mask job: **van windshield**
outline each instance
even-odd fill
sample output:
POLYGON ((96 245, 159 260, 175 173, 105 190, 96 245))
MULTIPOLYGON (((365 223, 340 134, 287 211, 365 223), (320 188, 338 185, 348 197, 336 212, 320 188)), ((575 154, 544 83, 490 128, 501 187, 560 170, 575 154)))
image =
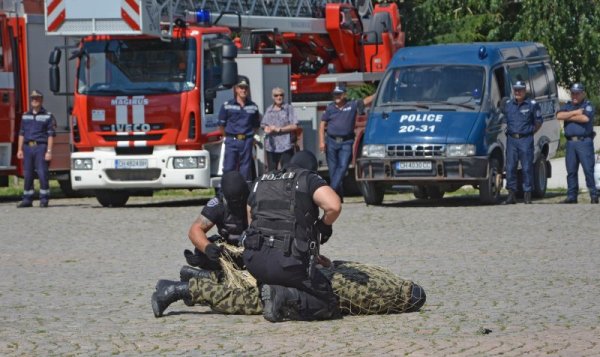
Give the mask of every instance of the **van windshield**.
POLYGON ((440 106, 455 109, 475 110, 480 106, 483 95, 485 69, 479 66, 453 65, 429 65, 397 68, 389 71, 382 82, 377 101, 377 106, 405 106, 425 109, 440 110, 440 106))

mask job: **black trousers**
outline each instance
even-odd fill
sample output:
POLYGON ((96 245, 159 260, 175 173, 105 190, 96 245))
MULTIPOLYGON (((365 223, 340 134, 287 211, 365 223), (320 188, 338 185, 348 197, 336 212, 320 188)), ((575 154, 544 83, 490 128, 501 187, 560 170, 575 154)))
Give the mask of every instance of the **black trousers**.
POLYGON ((290 149, 281 153, 271 152, 267 151, 267 160, 268 172, 279 168, 290 162, 291 159, 294 154, 294 149, 290 149), (278 168, 278 163, 280 165, 278 168))
POLYGON ((307 272, 308 263, 291 256, 286 258, 281 249, 267 246, 263 244, 259 250, 245 249, 243 257, 247 269, 257 280, 261 284, 279 285, 298 289, 300 299, 299 312, 301 320, 320 320, 329 319, 338 316, 338 302, 330 282, 319 270, 315 270, 315 274, 309 280, 307 272))

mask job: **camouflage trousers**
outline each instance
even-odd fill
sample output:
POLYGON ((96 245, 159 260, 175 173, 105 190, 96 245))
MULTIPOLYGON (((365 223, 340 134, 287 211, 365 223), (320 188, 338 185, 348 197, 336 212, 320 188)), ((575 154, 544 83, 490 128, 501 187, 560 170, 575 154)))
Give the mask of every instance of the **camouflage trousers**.
MULTIPOLYGON (((401 313, 412 307, 409 302, 412 290, 413 282, 399 277, 387 269, 370 265, 352 262, 340 261, 333 261, 331 267, 321 268, 321 272, 331 281, 334 292, 339 298, 340 308, 343 314, 356 315, 401 313)), ((194 278, 189 281, 189 289, 194 303, 210 306, 214 311, 227 314, 262 314, 262 308, 258 286, 254 286, 245 288, 234 286, 226 281, 220 282, 216 279, 194 278)), ((240 270, 238 274, 245 274, 240 270)))

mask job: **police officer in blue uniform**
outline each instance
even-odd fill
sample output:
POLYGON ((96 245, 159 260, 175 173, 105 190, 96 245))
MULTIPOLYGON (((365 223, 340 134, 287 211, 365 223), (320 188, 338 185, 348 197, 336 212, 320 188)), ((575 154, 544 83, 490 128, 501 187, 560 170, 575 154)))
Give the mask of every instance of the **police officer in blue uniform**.
POLYGON ((30 110, 23 114, 22 117, 18 140, 18 144, 17 159, 23 159, 24 183, 24 187, 23 200, 16 206, 19 208, 32 207, 34 191, 34 169, 37 174, 40 184, 40 207, 48 207, 49 197, 49 177, 48 166, 49 162, 52 158, 52 151, 54 139, 56 132, 56 121, 53 115, 43 107, 43 94, 37 90, 33 90, 30 94, 31 105, 30 110))
POLYGON ((315 155, 307 151, 300 151, 293 156, 288 167, 262 175, 252 185, 248 203, 251 213, 251 222, 243 240, 244 249, 243 258, 248 271, 255 277, 261 288, 261 297, 264 306, 263 315, 268 321, 277 322, 285 319, 302 320, 319 320, 335 318, 338 314, 338 303, 330 283, 320 271, 314 268, 318 257, 318 246, 317 233, 321 234, 321 243, 325 242, 332 234, 332 225, 341 212, 341 203, 338 196, 316 172, 317 162, 315 155), (318 218, 320 207, 324 212, 323 216, 318 218))
POLYGON ((347 100, 346 95, 346 87, 342 85, 337 85, 333 91, 334 101, 327 106, 325 111, 319 128, 320 148, 321 153, 326 151, 327 161, 330 179, 330 184, 343 201, 343 180, 351 160, 355 135, 354 130, 356 117, 357 113, 363 113, 365 106, 369 106, 373 99, 373 95, 367 97, 362 100, 347 100))
POLYGON ((507 126, 506 133, 507 137, 506 148, 506 166, 507 188, 509 192, 507 199, 501 204, 516 204, 515 193, 517 190, 517 171, 518 163, 520 160, 522 171, 524 199, 524 203, 531 204, 531 194, 533 186, 534 133, 541 127, 543 120, 540 107, 535 100, 526 98, 526 83, 519 80, 512 86, 514 95, 514 99, 509 99, 504 103, 503 111, 506 116, 507 126))
POLYGON ((234 88, 235 93, 235 97, 224 103, 219 112, 218 123, 221 132, 225 137, 225 149, 223 169, 223 173, 230 171, 238 170, 247 181, 252 181, 252 151, 254 136, 260 125, 260 115, 258 107, 255 103, 250 100, 248 83, 245 79, 241 79, 234 88))
POLYGON ((562 203, 577 203, 577 197, 579 189, 578 184, 578 176, 579 164, 581 164, 584 172, 586 183, 590 196, 592 205, 599 202, 597 189, 596 189, 593 176, 594 172, 595 158, 593 140, 595 134, 593 130, 594 115, 595 111, 593 106, 590 101, 586 98, 584 85, 580 83, 575 83, 570 88, 571 96, 571 100, 561 107, 557 115, 558 120, 564 120, 564 134, 567 140, 566 153, 567 182, 568 186, 567 197, 562 203))

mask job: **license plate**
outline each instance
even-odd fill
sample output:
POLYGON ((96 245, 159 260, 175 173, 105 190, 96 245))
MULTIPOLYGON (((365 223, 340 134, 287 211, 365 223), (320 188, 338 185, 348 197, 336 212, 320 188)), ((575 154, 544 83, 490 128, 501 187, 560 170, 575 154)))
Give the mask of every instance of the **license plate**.
POLYGON ((120 159, 115 161, 115 168, 118 169, 144 169, 148 167, 148 163, 147 159, 120 159))
POLYGON ((401 162, 396 162, 396 170, 431 170, 432 168, 432 162, 430 161, 399 161, 401 162))

